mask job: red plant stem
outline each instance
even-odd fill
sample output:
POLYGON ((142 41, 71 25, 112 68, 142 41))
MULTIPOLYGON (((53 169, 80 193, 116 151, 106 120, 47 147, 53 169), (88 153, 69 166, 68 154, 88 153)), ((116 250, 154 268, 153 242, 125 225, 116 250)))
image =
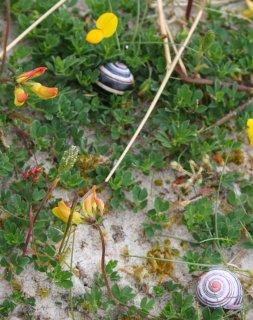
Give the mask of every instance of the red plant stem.
MULTIPOLYGON (((180 79, 182 80, 182 81, 187 83, 203 85, 212 85, 214 84, 214 80, 207 79, 203 78, 198 78, 184 77, 180 79)), ((243 85, 237 84, 237 88, 240 92, 241 91, 253 92, 253 87, 251 87, 243 85)), ((220 83, 224 86, 232 87, 234 84, 235 83, 229 82, 220 81, 222 82, 220 83)))
POLYGON ((58 175, 55 179, 50 185, 45 196, 44 197, 39 207, 36 212, 36 214, 34 218, 34 225, 36 221, 40 212, 48 200, 51 194, 51 193, 54 189, 58 183, 59 182, 59 178, 58 175))
POLYGON ((35 144, 30 135, 18 127, 17 126, 13 126, 14 129, 18 135, 20 135, 22 141, 24 146, 27 151, 29 156, 31 157, 33 155, 28 145, 27 140, 28 138, 32 143, 34 146, 35 144))
POLYGON ((40 212, 48 200, 51 194, 51 193, 54 189, 58 183, 59 179, 59 177, 56 177, 55 179, 50 185, 45 196, 44 197, 38 209, 37 209, 35 217, 33 218, 32 229, 31 231, 31 220, 30 222, 30 226, 28 233, 26 237, 25 246, 24 252, 26 252, 26 250, 29 244, 30 240, 32 234, 33 227, 35 224, 40 212))
POLYGON ((6 50, 8 42, 8 38, 10 29, 10 7, 9 0, 6 0, 6 28, 4 40, 3 50, 2 61, 0 71, 0 75, 3 72, 4 66, 6 59, 6 50))
POLYGON ((191 12, 193 3, 193 0, 188 0, 186 11, 186 15, 184 16, 186 16, 186 20, 188 21, 190 17, 191 12))
POLYGON ((25 255, 27 253, 27 249, 30 241, 31 236, 32 238, 33 232, 33 227, 34 221, 32 211, 32 207, 30 207, 30 224, 28 233, 26 239, 25 243, 25 247, 23 251, 23 255, 25 255))
POLYGON ((113 299, 112 293, 111 290, 107 276, 105 268, 105 243, 104 236, 102 232, 101 227, 98 223, 96 226, 96 227, 99 232, 101 241, 102 248, 101 265, 102 272, 105 283, 109 297, 112 299, 113 299))

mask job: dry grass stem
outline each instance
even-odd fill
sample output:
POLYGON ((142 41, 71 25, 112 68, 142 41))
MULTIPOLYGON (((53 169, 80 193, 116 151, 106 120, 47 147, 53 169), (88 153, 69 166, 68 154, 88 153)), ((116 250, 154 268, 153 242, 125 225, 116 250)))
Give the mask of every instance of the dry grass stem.
POLYGON ((171 76, 171 75, 189 42, 202 16, 204 9, 205 2, 203 6, 201 9, 200 9, 189 32, 187 37, 183 43, 177 54, 172 62, 171 66, 170 67, 167 71, 163 80, 150 106, 149 107, 147 112, 142 120, 133 136, 123 152, 105 180, 105 182, 108 182, 120 164, 131 147, 145 124, 159 99, 167 83, 171 76))
MULTIPOLYGON (((7 46, 6 51, 7 52, 10 50, 17 44, 30 32, 36 27, 52 13, 62 5, 67 0, 61 0, 58 2, 45 13, 30 26, 15 39, 7 46)), ((3 59, 4 55, 4 51, 3 49, 0 53, 0 58, 3 59)))
MULTIPOLYGON (((166 29, 168 36, 169 39, 173 49, 176 55, 178 52, 177 48, 176 46, 171 32, 168 25, 166 23, 166 29)), ((181 58, 179 60, 179 64, 184 75, 187 76, 188 76, 188 74, 185 66, 181 58)))
POLYGON ((161 32, 162 37, 163 41, 164 50, 166 61, 167 67, 168 69, 171 64, 171 57, 169 45, 166 29, 166 25, 163 8, 163 1, 161 0, 157 0, 158 10, 159 21, 161 32))

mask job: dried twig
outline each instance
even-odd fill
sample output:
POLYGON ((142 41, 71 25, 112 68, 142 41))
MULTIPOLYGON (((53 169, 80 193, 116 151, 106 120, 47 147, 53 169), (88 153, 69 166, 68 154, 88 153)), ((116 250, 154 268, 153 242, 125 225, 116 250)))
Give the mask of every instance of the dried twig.
POLYGON ((183 52, 187 46, 202 16, 204 9, 204 8, 205 2, 203 6, 200 10, 189 32, 187 37, 183 43, 172 63, 170 67, 167 71, 163 80, 147 112, 138 127, 130 141, 114 166, 105 180, 105 182, 108 182, 120 164, 131 147, 138 136, 149 117, 157 103, 165 87, 181 56, 183 52))
POLYGON ((0 56, 1 57, 2 57, 1 67, 0 70, 0 75, 3 72, 4 66, 6 59, 7 46, 9 33, 10 29, 10 7, 9 0, 6 0, 6 29, 4 39, 4 41, 2 53, 0 56))
POLYGON ((163 4, 162 0, 157 0, 158 10, 160 27, 163 41, 164 51, 166 60, 167 68, 170 66, 171 62, 171 56, 170 51, 167 34, 166 29, 166 24, 164 16, 163 5, 163 4))
MULTIPOLYGON (((6 51, 7 52, 11 49, 18 43, 31 31, 39 24, 44 20, 52 13, 62 5, 67 0, 61 0, 58 2, 52 7, 44 14, 38 19, 29 27, 15 39, 7 46, 6 51)), ((3 58, 4 54, 4 50, 0 52, 0 58, 3 58)))
POLYGON ((250 103, 253 103, 253 98, 251 98, 251 99, 237 107, 236 109, 230 112, 220 119, 210 126, 203 130, 201 131, 204 132, 214 127, 219 126, 223 124, 229 120, 233 117, 235 116, 240 112, 244 111, 250 103))
MULTIPOLYGON (((203 85, 212 85, 214 84, 214 80, 207 79, 203 78, 199 78, 183 77, 181 80, 187 83, 203 85)), ((237 84, 237 89, 240 91, 252 92, 253 94, 253 87, 251 87, 244 85, 237 84)), ((234 84, 235 83, 229 82, 220 81, 222 82, 220 83, 224 86, 232 87, 234 84)))
MULTIPOLYGON (((166 30, 171 44, 176 55, 178 52, 178 51, 176 46, 171 32, 168 25, 166 23, 166 30)), ((179 60, 179 64, 181 68, 182 72, 183 75, 187 77, 188 75, 186 68, 181 58, 179 60)))

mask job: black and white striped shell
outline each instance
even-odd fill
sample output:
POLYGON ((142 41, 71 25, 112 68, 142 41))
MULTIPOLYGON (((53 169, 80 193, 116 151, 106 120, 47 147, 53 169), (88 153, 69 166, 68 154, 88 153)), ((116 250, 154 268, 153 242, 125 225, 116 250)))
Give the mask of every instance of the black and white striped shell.
POLYGON ((118 95, 123 95, 126 91, 131 90, 133 89, 134 85, 134 79, 132 74, 128 68, 125 64, 118 62, 114 62, 116 63, 108 63, 104 65, 99 67, 100 74, 97 83, 98 86, 107 91, 118 95))
POLYGON ((213 269, 208 272, 202 275, 197 285, 196 291, 196 295, 198 299, 202 304, 207 306, 211 308, 238 309, 242 309, 242 287, 240 282, 238 278, 232 273, 226 270, 222 269, 213 269))

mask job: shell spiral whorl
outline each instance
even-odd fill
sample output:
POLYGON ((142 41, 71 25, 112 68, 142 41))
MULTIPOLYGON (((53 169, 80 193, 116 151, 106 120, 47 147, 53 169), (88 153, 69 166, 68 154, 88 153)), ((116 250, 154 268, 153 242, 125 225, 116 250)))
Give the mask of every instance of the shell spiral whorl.
POLYGON ((134 85, 134 79, 132 74, 126 65, 120 62, 117 62, 113 63, 108 63, 104 65, 99 67, 99 70, 100 74, 97 83, 98 86, 107 91, 118 95, 122 95, 126 92, 125 91, 133 89, 134 85))
POLYGON ((196 295, 198 299, 202 304, 206 305, 211 308, 237 309, 240 309, 242 306, 242 287, 240 282, 238 278, 232 273, 226 270, 222 269, 213 269, 201 276, 196 289, 196 295))

